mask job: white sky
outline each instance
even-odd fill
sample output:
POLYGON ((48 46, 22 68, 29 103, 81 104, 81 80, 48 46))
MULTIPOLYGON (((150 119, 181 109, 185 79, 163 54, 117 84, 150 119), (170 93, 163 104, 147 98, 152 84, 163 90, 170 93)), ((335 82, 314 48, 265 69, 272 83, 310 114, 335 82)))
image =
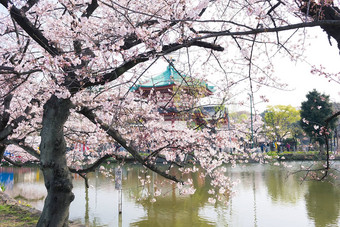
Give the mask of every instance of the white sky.
POLYGON ((333 82, 329 82, 326 78, 314 75, 310 72, 312 64, 318 66, 323 65, 327 71, 335 73, 340 71, 340 59, 339 50, 337 47, 337 42, 332 39, 332 46, 330 46, 326 33, 321 30, 321 28, 307 28, 312 32, 318 35, 318 38, 310 38, 311 45, 304 54, 307 56, 306 62, 301 62, 295 63, 288 60, 281 59, 276 62, 275 67, 275 75, 280 78, 284 82, 288 84, 292 91, 285 91, 269 88, 263 88, 262 92, 270 99, 269 103, 258 104, 257 107, 261 112, 265 109, 267 105, 291 105, 295 107, 300 107, 302 101, 306 101, 306 94, 314 89, 314 88, 321 93, 325 93, 326 95, 330 95, 330 100, 333 102, 340 102, 340 84, 333 82))
MULTIPOLYGON (((283 58, 278 54, 277 60, 274 62, 275 74, 281 81, 288 84, 289 91, 280 90, 273 88, 263 87, 255 96, 255 103, 260 101, 257 95, 265 95, 269 99, 269 103, 260 103, 256 104, 256 108, 259 113, 263 112, 268 105, 290 105, 299 108, 302 102, 306 100, 306 94, 315 88, 319 92, 330 96, 330 100, 333 102, 340 102, 340 84, 333 82, 329 82, 326 78, 314 75, 310 72, 313 65, 317 66, 321 65, 325 67, 327 72, 331 72, 335 73, 340 72, 340 56, 336 41, 332 39, 332 46, 330 46, 327 35, 321 28, 317 27, 318 28, 307 28, 309 33, 312 34, 306 43, 311 43, 304 54, 306 58, 305 62, 293 62, 287 58, 283 58)), ((250 112, 249 97, 245 91, 238 99, 243 101, 245 106, 229 107, 231 111, 245 110, 250 112)), ((166 70, 167 63, 161 61, 151 68, 147 74, 148 76, 152 72, 153 76, 166 70)))

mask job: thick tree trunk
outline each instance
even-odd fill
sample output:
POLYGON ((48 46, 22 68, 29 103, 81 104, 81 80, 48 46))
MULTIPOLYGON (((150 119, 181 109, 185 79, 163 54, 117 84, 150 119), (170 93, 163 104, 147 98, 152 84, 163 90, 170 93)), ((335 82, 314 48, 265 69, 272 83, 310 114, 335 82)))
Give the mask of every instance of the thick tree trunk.
POLYGON ((60 99, 53 95, 44 106, 44 111, 42 125, 40 151, 41 149, 41 168, 43 172, 45 184, 47 191, 47 195, 42 214, 37 225, 37 226, 42 227, 48 226, 53 227, 61 227, 68 226, 69 207, 74 198, 74 194, 72 192, 73 185, 72 184, 72 177, 66 162, 66 143, 64 138, 63 127, 69 115, 69 110, 71 106, 70 100, 66 99, 60 99))
POLYGON ((2 144, 0 144, 0 164, 3 158, 4 154, 4 153, 6 149, 6 146, 2 144))

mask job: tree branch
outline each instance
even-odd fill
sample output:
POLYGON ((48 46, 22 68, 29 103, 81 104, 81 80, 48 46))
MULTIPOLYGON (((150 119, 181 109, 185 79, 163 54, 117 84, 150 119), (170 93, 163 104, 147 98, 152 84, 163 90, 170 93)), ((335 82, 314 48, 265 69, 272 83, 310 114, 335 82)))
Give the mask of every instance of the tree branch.
POLYGON ((115 154, 106 154, 106 155, 100 158, 95 162, 88 167, 87 167, 83 169, 77 169, 71 168, 69 167, 70 172, 79 174, 91 172, 95 171, 96 168, 100 166, 103 162, 112 157, 117 157, 117 155, 115 154))
POLYGON ((4 98, 3 104, 4 108, 2 115, 0 115, 0 130, 2 130, 7 124, 10 118, 10 113, 6 111, 9 109, 11 101, 13 97, 13 96, 14 95, 10 94, 8 95, 4 98))
POLYGON ((21 163, 18 163, 5 156, 2 158, 9 163, 13 165, 19 167, 21 167, 25 164, 21 163))
MULTIPOLYGON (((320 3, 315 2, 317 1, 311 0, 302 0, 303 4, 300 7, 300 11, 306 15, 306 17, 311 17, 313 18, 315 22, 321 22, 330 21, 339 22, 340 20, 340 9, 330 4, 325 4, 326 1, 320 1, 320 3)), ((338 45, 338 49, 340 49, 340 34, 339 30, 340 26, 339 23, 321 23, 320 26, 328 35, 328 36, 332 37, 337 41, 338 45)))
POLYGON ((340 115, 340 111, 337 112, 331 116, 329 117, 325 120, 326 124, 327 124, 335 118, 339 116, 340 115))
POLYGON ((216 31, 218 32, 212 31, 207 31, 204 33, 210 33, 210 34, 196 38, 194 39, 197 40, 204 40, 210 38, 221 36, 241 36, 258 34, 263 33, 271 33, 275 32, 286 31, 300 28, 313 27, 329 25, 332 26, 340 26, 340 20, 324 20, 320 21, 307 22, 292 24, 280 27, 264 28, 260 28, 243 31, 233 32, 229 31, 216 31))
POLYGON ((28 0, 25 6, 22 7, 21 10, 26 13, 26 12, 34 6, 39 0, 28 0))
POLYGON ((123 138, 119 132, 103 122, 102 120, 97 117, 95 113, 88 108, 86 107, 82 107, 80 111, 78 111, 79 113, 83 115, 87 118, 93 123, 95 124, 99 124, 102 129, 106 131, 106 133, 114 139, 123 147, 141 164, 160 175, 170 180, 177 182, 183 182, 174 176, 167 173, 157 168, 156 166, 149 163, 145 160, 142 157, 139 153, 137 148, 132 144, 134 143, 129 143, 123 138))
MULTIPOLYGON (((27 34, 49 53, 53 56, 59 55, 61 52, 60 50, 50 44, 49 40, 43 35, 41 31, 34 26, 28 19, 25 15, 25 13, 24 9, 20 10, 13 5, 12 5, 9 11, 11 16, 21 27, 21 28, 25 30, 27 34)), ((0 0, 0 2, 4 7, 8 8, 9 2, 8 0, 0 0)))
POLYGON ((97 0, 92 0, 90 4, 88 4, 88 8, 87 6, 86 13, 85 11, 82 15, 82 17, 86 17, 89 18, 98 6, 99 6, 97 0))
POLYGON ((205 48, 217 51, 224 51, 224 48, 222 46, 215 44, 207 42, 197 41, 192 41, 194 42, 190 45, 195 46, 196 46, 205 48))
POLYGON ((3 159, 9 163, 17 167, 21 167, 27 165, 29 165, 33 162, 29 162, 19 163, 14 161, 9 158, 4 156, 3 159))
POLYGON ((12 144, 17 146, 23 149, 28 153, 36 158, 40 160, 40 154, 32 147, 24 143, 23 140, 15 139, 11 139, 13 140, 5 140, 3 143, 7 145, 8 145, 12 144))
POLYGON ((88 179, 86 176, 86 174, 84 174, 78 173, 78 175, 84 179, 85 183, 85 187, 88 188, 89 188, 88 179))

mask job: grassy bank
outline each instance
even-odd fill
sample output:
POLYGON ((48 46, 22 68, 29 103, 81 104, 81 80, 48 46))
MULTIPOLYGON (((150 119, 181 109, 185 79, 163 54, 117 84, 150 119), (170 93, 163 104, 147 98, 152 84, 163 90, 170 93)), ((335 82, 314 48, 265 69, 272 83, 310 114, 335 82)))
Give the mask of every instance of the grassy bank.
MULTIPOLYGON (((12 198, 5 193, 0 191, 0 227, 31 227, 36 226, 42 211, 33 208, 27 204, 23 204, 20 200, 16 200, 12 198)), ((84 227, 86 226, 74 221, 70 221, 69 226, 72 227, 84 227)))
POLYGON ((5 227, 19 227, 26 226, 24 227, 36 226, 37 223, 39 218, 39 215, 32 215, 32 213, 27 210, 22 210, 19 206, 15 205, 10 205, 2 204, 4 205, 0 205, 0 226, 5 227))
POLYGON ((4 193, 0 191, 0 226, 3 227, 19 227, 26 226, 24 227, 36 226, 37 223, 40 215, 40 211, 37 210, 26 204, 24 204, 19 201, 15 200, 4 193))

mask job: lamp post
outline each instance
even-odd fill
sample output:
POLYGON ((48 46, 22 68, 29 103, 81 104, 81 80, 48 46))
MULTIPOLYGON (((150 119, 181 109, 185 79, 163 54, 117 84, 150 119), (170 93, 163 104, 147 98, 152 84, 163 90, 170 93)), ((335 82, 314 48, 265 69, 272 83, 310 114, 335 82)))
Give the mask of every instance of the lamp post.
POLYGON ((253 130, 253 125, 252 110, 252 96, 249 92, 248 94, 250 98, 250 110, 251 124, 251 139, 252 143, 251 148, 255 147, 254 146, 253 130))

